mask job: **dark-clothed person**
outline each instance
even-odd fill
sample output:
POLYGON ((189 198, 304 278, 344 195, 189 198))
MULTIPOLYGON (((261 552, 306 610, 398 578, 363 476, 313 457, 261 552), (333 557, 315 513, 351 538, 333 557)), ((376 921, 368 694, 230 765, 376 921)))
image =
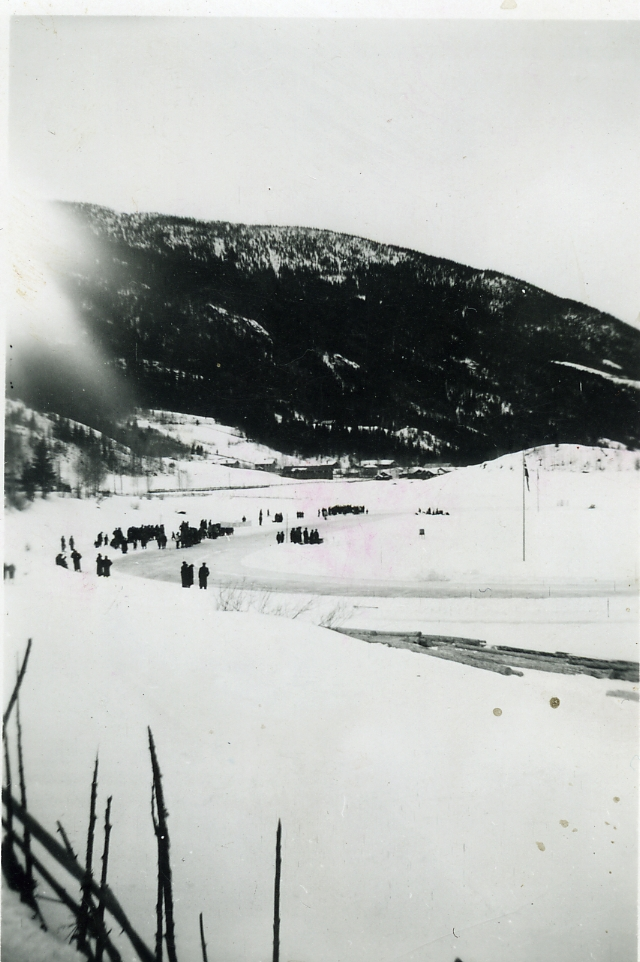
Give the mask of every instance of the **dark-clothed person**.
POLYGON ((199 581, 199 585, 200 589, 207 589, 207 580, 210 573, 208 568, 204 562, 198 572, 199 581))

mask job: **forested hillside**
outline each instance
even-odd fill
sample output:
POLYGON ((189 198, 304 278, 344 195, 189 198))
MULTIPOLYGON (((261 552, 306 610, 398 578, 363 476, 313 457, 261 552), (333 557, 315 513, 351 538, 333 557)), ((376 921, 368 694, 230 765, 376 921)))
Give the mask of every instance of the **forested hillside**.
POLYGON ((638 441, 638 383, 640 379, 640 332, 597 310, 557 297, 513 278, 350 236, 309 229, 207 223, 156 214, 127 215, 87 204, 59 206, 75 220, 82 250, 98 251, 97 258, 78 258, 63 281, 91 335, 143 405, 212 416, 282 450, 311 454, 352 452, 359 455, 470 460, 544 442, 594 443, 605 437, 631 445, 638 441))

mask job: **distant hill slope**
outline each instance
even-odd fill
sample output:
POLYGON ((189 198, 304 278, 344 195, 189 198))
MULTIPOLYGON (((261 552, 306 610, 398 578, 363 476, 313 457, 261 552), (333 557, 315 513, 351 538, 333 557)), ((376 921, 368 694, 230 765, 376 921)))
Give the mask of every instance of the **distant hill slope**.
POLYGON ((123 214, 88 204, 62 204, 77 224, 83 246, 100 254, 71 266, 65 282, 90 332, 133 386, 142 404, 210 416, 242 428, 262 443, 307 454, 342 453, 422 457, 428 452, 449 459, 470 460, 546 442, 594 443, 604 437, 632 445, 638 443, 638 384, 640 380, 640 333, 613 317, 506 276, 355 237, 320 230, 211 223, 155 214, 123 214))

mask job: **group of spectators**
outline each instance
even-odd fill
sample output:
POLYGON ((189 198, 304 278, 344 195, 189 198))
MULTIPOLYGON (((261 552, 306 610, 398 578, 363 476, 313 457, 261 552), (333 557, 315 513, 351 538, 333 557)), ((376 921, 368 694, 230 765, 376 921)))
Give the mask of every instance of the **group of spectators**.
POLYGON ((356 515, 368 513, 368 511, 364 506, 344 505, 335 505, 328 508, 324 508, 318 509, 318 517, 322 516, 326 520, 328 516, 344 515, 351 514, 356 515))
MULTIPOLYGON (((299 526, 291 529, 290 534, 290 542, 296 544, 320 544, 324 541, 320 537, 317 529, 312 529, 310 532, 305 526, 304 530, 299 526)), ((279 531, 276 539, 278 544, 284 543, 285 539, 285 531, 279 531)))
MULTIPOLYGON (((69 537, 68 545, 70 552, 70 557, 73 563, 74 571, 81 572, 81 555, 76 549, 73 535, 69 537)), ((55 559, 55 564, 64 568, 68 568, 68 563, 66 554, 67 544, 65 536, 61 536, 61 550, 57 555, 55 559)))
MULTIPOLYGON (((194 583, 194 565, 183 561, 180 570, 182 588, 190 588, 194 583)), ((198 571, 198 579, 200 589, 207 589, 207 583, 210 572, 204 561, 198 571)))
POLYGON ((433 509, 429 508, 425 511, 419 508, 417 514, 432 515, 438 515, 440 516, 449 515, 449 512, 447 510, 446 512, 440 509, 433 509))
POLYGON ((110 577, 110 569, 113 562, 105 555, 104 557, 100 552, 96 559, 96 571, 98 576, 110 577))
POLYGON ((200 543, 206 539, 210 539, 214 540, 222 536, 234 534, 234 528, 222 526, 220 523, 215 523, 202 518, 198 528, 190 526, 186 520, 181 523, 178 531, 172 533, 172 540, 175 542, 176 548, 188 548, 200 543))
POLYGON ((126 537, 121 527, 116 527, 110 539, 107 532, 99 532, 94 544, 95 548, 100 548, 103 544, 121 550, 123 554, 127 554, 129 543, 135 551, 139 544, 144 550, 151 541, 156 541, 158 548, 165 549, 168 541, 163 525, 143 525, 141 526, 128 526, 126 537))

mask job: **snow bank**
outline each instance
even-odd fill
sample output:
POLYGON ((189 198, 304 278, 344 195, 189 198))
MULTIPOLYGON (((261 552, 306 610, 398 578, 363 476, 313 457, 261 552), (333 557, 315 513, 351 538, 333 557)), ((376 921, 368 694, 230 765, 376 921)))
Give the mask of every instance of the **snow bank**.
POLYGON ((3 879, 2 894, 2 962, 84 962, 85 956, 79 954, 61 937, 50 931, 43 931, 33 919, 31 910, 21 903, 18 894, 8 889, 3 879))
POLYGON ((214 612, 211 594, 133 578, 98 579, 35 564, 31 576, 9 586, 5 656, 8 680, 28 635, 35 639, 22 702, 30 806, 49 829, 59 818, 78 847, 86 830, 90 776, 95 750, 100 750, 100 805, 113 792, 112 887, 150 943, 153 927, 155 856, 149 811, 150 773, 146 752, 146 724, 152 725, 159 753, 170 820, 180 962, 199 960, 197 916, 203 910, 211 958, 252 962, 270 958, 272 876, 276 821, 283 820, 282 959, 407 959, 451 962, 455 957, 532 962, 551 956, 570 962, 632 958, 635 951, 635 900, 637 705, 623 698, 606 697, 606 681, 530 672, 521 678, 503 676, 350 639, 321 629, 265 616, 214 612))

